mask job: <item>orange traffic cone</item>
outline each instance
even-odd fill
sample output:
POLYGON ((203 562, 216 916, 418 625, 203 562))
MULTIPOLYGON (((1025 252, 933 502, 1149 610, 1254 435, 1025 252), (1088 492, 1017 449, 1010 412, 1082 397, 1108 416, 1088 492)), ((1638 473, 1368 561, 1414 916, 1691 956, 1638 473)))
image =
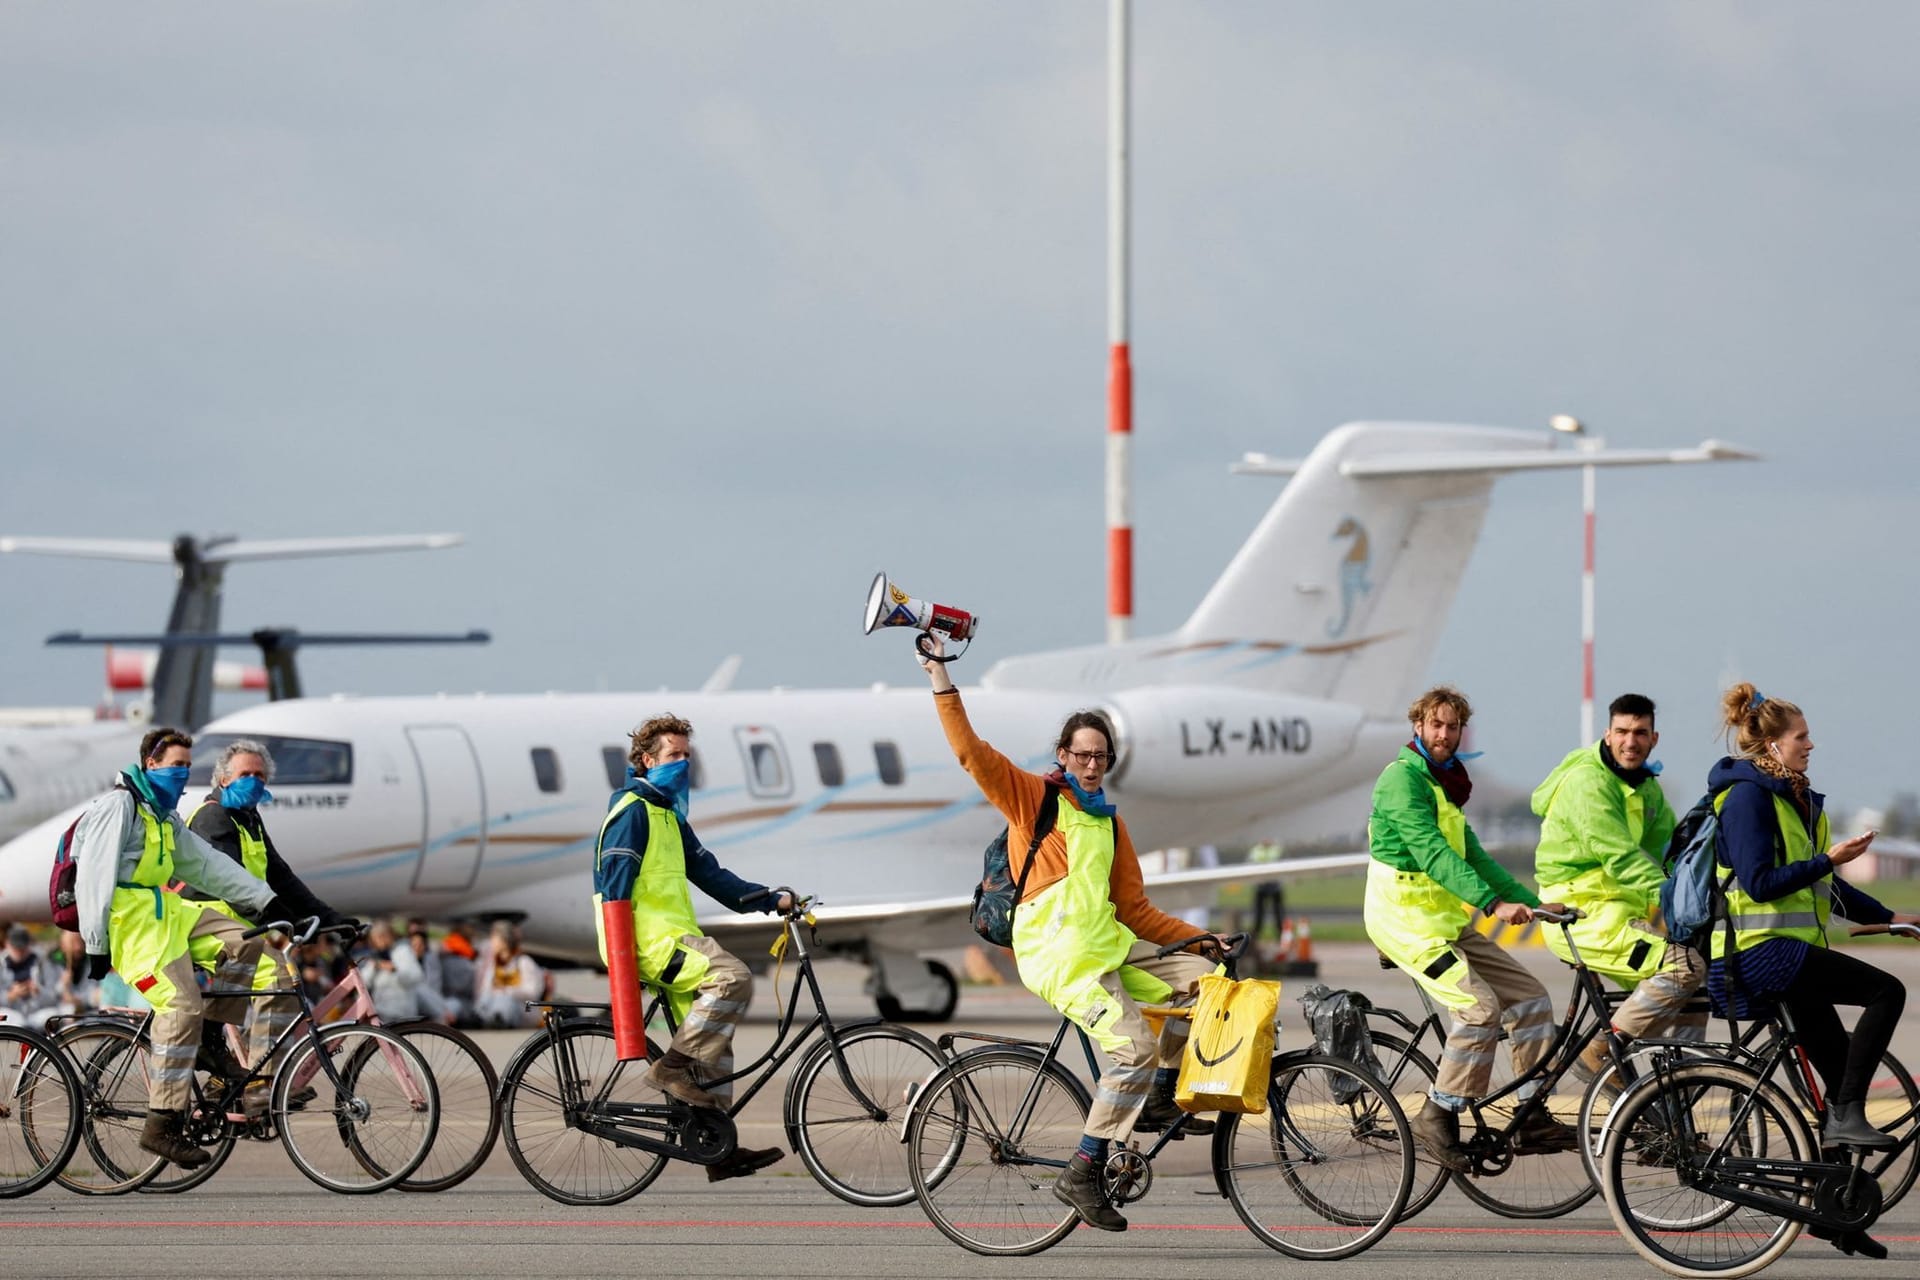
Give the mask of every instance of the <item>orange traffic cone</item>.
POLYGON ((1294 945, 1294 932, 1293 923, 1290 918, 1284 918, 1281 923, 1280 937, 1273 954, 1274 963, 1284 966, 1292 957, 1294 945))
POLYGON ((1297 929, 1295 960, 1304 963, 1313 961, 1310 919, 1303 916, 1297 929))

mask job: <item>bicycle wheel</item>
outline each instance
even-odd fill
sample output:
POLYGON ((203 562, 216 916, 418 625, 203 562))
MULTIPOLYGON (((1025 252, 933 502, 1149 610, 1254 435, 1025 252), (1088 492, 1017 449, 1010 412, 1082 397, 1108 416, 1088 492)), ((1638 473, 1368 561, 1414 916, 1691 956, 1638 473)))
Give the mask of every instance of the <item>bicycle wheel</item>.
POLYGON ((899 1138, 909 1094, 945 1062, 936 1045, 922 1034, 900 1026, 879 1023, 842 1030, 817 1042, 791 1076, 786 1098, 788 1138, 819 1184, 844 1201, 869 1208, 909 1204, 914 1196, 899 1138), (881 1112, 876 1118, 864 1103, 870 1100, 881 1112), (836 1048, 846 1067, 844 1076, 835 1057, 836 1048))
POLYGON ((445 1190, 462 1183, 480 1169, 492 1151, 500 1131, 499 1113, 494 1103, 499 1077, 479 1047, 465 1034, 437 1022, 411 1022, 390 1028, 422 1055, 439 1091, 440 1113, 438 1129, 422 1165, 395 1185, 401 1192, 429 1192, 445 1190))
MULTIPOLYGON (((621 1104, 663 1105, 667 1097, 645 1081, 648 1067, 645 1061, 621 1062, 616 1057, 611 1023, 597 1021, 570 1022, 558 1031, 539 1032, 518 1049, 502 1075, 499 1110, 508 1154, 524 1178, 543 1194, 566 1205, 618 1205, 643 1190, 661 1174, 669 1157, 664 1154, 621 1145, 579 1127, 587 1105, 597 1100, 621 1104)), ((646 1049, 651 1060, 660 1052, 649 1039, 646 1049)))
POLYGON ((1903 1145, 1886 1152, 1869 1152, 1866 1166, 1880 1184, 1884 1214, 1907 1195, 1920 1172, 1920 1090, 1903 1064, 1889 1052, 1882 1055, 1879 1071, 1872 1082, 1866 1104, 1868 1122, 1900 1139, 1903 1145))
MULTIPOLYGON (((1437 1070, 1431 1060, 1399 1037, 1375 1032, 1371 1039, 1382 1067, 1382 1078, 1403 1112, 1409 1116, 1416 1114, 1432 1090, 1437 1070)), ((1415 1142, 1413 1186, 1398 1221, 1406 1222, 1430 1206, 1445 1188, 1451 1176, 1451 1172, 1415 1142)))
POLYGON ((83 1121, 82 1091, 76 1075, 57 1047, 43 1036, 23 1028, 0 1024, 0 1198, 24 1197, 58 1176, 79 1145, 83 1121))
POLYGON ((1415 1178, 1412 1135, 1404 1113, 1385 1083, 1351 1062, 1315 1052, 1293 1052, 1274 1058, 1266 1114, 1222 1114, 1214 1139, 1213 1162, 1221 1186, 1242 1221, 1260 1241, 1288 1256, 1305 1260, 1339 1260, 1365 1251, 1390 1231, 1405 1209, 1415 1178))
POLYGON ((190 1190, 207 1182, 223 1167, 236 1145, 238 1132, 219 1108, 220 1099, 208 1097, 197 1079, 193 1086, 185 1125, 189 1139, 208 1153, 210 1162, 197 1169, 186 1169, 170 1162, 164 1162, 154 1175, 136 1188, 143 1194, 173 1194, 190 1190))
POLYGON ((1077 1151, 1090 1103, 1084 1087, 1072 1074, 1036 1049, 994 1047, 966 1052, 935 1075, 914 1099, 907 1123, 908 1168, 915 1197, 932 1223, 951 1240, 974 1253, 1002 1256, 1034 1254, 1064 1239, 1079 1222, 1078 1215, 1053 1194, 1053 1182, 1077 1151))
POLYGON ((287 1053, 274 1079, 269 1111, 290 1157, 303 1174, 322 1187, 346 1194, 372 1193, 394 1185, 421 1165, 436 1134, 439 1115, 438 1093, 423 1057, 405 1041, 384 1027, 335 1023, 296 1043, 287 1053), (303 1105, 291 1103, 294 1094, 309 1083, 318 1095, 303 1105))
POLYGON ((167 1161, 138 1147, 150 1093, 147 1045, 134 1025, 114 1022, 79 1022, 62 1030, 55 1042, 77 1072, 83 1099, 82 1145, 58 1176, 61 1185, 80 1194, 109 1195, 129 1193, 159 1174, 167 1161))
MULTIPOLYGON (((1612 1120, 1626 1087, 1650 1073, 1655 1068, 1656 1054, 1677 1052, 1672 1044, 1657 1046, 1636 1040, 1627 1050, 1628 1079, 1623 1083, 1619 1067, 1611 1058, 1589 1083, 1582 1097, 1576 1132, 1582 1135, 1581 1158, 1595 1187, 1601 1187, 1604 1179, 1601 1161, 1605 1143, 1611 1132, 1612 1120)), ((1702 1045, 1679 1050, 1691 1060, 1720 1060, 1715 1053, 1702 1045)), ((1632 1143, 1649 1136, 1644 1127, 1639 1134, 1630 1134, 1627 1140, 1632 1143)), ((1730 1203, 1725 1211, 1732 1212, 1730 1203)))
MULTIPOLYGON (((1813 1137, 1794 1104, 1777 1087, 1762 1081, 1754 1071, 1729 1062, 1689 1062, 1635 1083, 1617 1104, 1601 1159, 1606 1202, 1616 1226, 1643 1258, 1673 1275, 1685 1277, 1741 1277, 1757 1272, 1785 1253, 1801 1232, 1801 1224, 1757 1208, 1735 1206, 1730 1214, 1712 1188, 1742 1185, 1714 1172, 1722 1160, 1766 1159, 1803 1162, 1817 1157, 1813 1137)), ((1797 1200, 1804 1204, 1811 1196, 1811 1179, 1797 1200)))
MULTIPOLYGON (((1561 1216, 1589 1202, 1599 1191, 1576 1144, 1571 1150, 1514 1156, 1506 1168, 1494 1176, 1456 1175, 1454 1182, 1469 1199, 1499 1215, 1519 1219, 1541 1219, 1561 1216)), ((1571 1128, 1577 1126, 1584 1085, 1566 1071, 1553 1081, 1546 1103, 1552 1116, 1571 1128)), ((1513 1093, 1480 1108, 1483 1125, 1509 1131, 1521 1102, 1513 1093)), ((1513 1080, 1510 1058, 1503 1048, 1509 1043, 1503 1033, 1489 1092, 1502 1089, 1513 1080)), ((1463 1142, 1472 1116, 1463 1114, 1463 1142)))

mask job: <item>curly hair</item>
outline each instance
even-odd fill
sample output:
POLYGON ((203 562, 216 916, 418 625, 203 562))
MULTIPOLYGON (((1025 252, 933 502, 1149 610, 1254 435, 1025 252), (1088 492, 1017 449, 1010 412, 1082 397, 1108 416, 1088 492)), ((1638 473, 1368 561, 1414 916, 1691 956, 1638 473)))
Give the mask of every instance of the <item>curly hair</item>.
POLYGON ((1472 714, 1472 707, 1463 693, 1448 685, 1439 685, 1431 688, 1423 693, 1409 706, 1407 714, 1410 724, 1417 726, 1423 723, 1432 712, 1442 706, 1452 707, 1462 728, 1468 723, 1472 714))
POLYGON ((676 735, 691 738, 693 732, 691 724, 685 719, 671 714, 662 714, 651 718, 631 732, 628 761, 637 770, 644 772, 646 767, 642 761, 642 756, 656 754, 662 738, 669 735, 676 735))

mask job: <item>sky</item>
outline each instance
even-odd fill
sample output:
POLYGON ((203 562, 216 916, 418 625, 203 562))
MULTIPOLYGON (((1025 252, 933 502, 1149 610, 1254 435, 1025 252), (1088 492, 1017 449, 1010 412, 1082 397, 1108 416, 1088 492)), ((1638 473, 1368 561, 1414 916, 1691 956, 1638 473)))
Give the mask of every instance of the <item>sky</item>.
MULTIPOLYGON (((985 617, 971 664, 1105 636, 1106 7, 1086 0, 988 3, 53 3, 0 2, 0 533, 162 538, 184 531, 266 537, 457 530, 467 544, 436 554, 239 566, 227 576, 228 625, 493 631, 486 649, 309 653, 308 688, 366 693, 696 687, 727 653, 744 656, 740 688, 917 682, 902 637, 862 638, 854 619, 875 569, 985 617)), ((1765 454, 1761 463, 1601 475, 1597 685, 1658 699, 1669 794, 1690 801, 1717 753, 1717 690, 1741 677, 1808 710, 1817 784, 1843 805, 1883 804, 1911 780, 1901 719, 1920 604, 1907 538, 1920 440, 1920 166, 1914 165, 1920 8, 1906 3, 1141 3, 1134 5, 1133 267, 1138 634, 1178 627, 1275 495, 1275 481, 1226 474, 1244 450, 1298 457, 1341 421, 1398 418, 1536 427, 1571 412, 1617 447, 1679 446, 1718 436, 1765 454)), ((1432 637, 1431 672, 1471 694, 1481 771, 1526 787, 1578 743, 1578 479, 1559 474, 1504 479, 1457 600, 1432 637)), ((97 654, 41 647, 53 630, 158 628, 173 585, 158 567, 0 557, 0 705, 91 702, 102 681, 97 654)))

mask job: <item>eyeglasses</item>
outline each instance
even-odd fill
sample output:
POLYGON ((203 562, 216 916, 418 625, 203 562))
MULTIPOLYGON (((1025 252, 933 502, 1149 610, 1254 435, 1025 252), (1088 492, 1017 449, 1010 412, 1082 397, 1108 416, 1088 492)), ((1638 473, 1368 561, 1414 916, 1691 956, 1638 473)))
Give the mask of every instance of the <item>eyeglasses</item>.
POLYGON ((1113 758, 1112 754, 1107 752, 1089 752, 1079 751, 1068 749, 1065 753, 1070 759, 1083 767, 1087 767, 1095 765, 1107 765, 1111 763, 1113 758))

